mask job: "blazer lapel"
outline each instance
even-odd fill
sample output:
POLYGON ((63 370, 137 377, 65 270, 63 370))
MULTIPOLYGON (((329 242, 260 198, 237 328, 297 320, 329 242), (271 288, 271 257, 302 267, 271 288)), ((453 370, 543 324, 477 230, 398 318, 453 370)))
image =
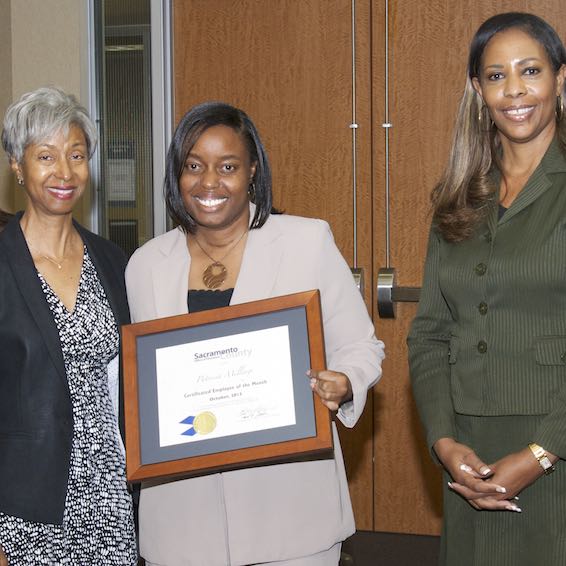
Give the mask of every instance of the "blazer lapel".
POLYGON ((551 173, 562 172, 566 171, 566 161, 556 139, 555 139, 548 148, 543 158, 529 179, 525 187, 523 188, 499 222, 501 224, 505 223, 536 200, 547 190, 553 185, 547 174, 551 173))
POLYGON ((237 304, 272 297, 283 252, 282 232, 270 216, 262 228, 250 230, 247 241, 236 285, 231 300, 231 304, 237 304))
POLYGON ((44 294, 32 259, 19 224, 22 213, 18 213, 5 228, 0 243, 7 258, 22 297, 28 308, 30 315, 34 320, 38 328, 38 332, 46 344, 50 356, 57 370, 67 384, 66 374, 59 336, 57 328, 44 294))
POLYGON ((156 308, 155 317, 162 317, 172 316, 188 312, 187 296, 190 261, 185 235, 179 228, 172 234, 172 238, 163 241, 160 249, 161 257, 156 260, 151 269, 151 275, 153 283, 153 294, 156 308))
POLYGON ((503 224, 509 221, 514 216, 531 204, 549 188, 553 185, 546 175, 545 171, 539 166, 534 172, 528 181, 526 186, 521 191, 498 223, 503 224))

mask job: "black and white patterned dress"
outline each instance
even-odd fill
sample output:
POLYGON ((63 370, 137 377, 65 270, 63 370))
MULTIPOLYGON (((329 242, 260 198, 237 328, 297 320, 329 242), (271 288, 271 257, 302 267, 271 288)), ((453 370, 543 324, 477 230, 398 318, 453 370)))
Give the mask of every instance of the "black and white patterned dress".
POLYGON ((77 566, 132 566, 138 562, 134 531, 132 505, 125 479, 125 458, 117 426, 117 419, 109 391, 107 365, 118 355, 119 335, 113 314, 94 266, 85 247, 83 264, 74 312, 69 312, 42 276, 38 273, 46 299, 49 305, 59 332, 72 404, 74 424, 69 476, 63 525, 52 525, 30 522, 0 513, 0 542, 6 552, 10 566, 66 565, 77 566))

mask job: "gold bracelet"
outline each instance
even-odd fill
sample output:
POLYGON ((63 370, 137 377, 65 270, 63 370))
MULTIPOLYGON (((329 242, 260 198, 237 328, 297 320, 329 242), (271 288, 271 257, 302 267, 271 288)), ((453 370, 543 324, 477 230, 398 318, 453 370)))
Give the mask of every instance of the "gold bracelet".
POLYGON ((546 452, 540 445, 534 443, 530 443, 529 447, 535 458, 538 460, 539 464, 543 469, 545 475, 552 473, 555 469, 546 452))

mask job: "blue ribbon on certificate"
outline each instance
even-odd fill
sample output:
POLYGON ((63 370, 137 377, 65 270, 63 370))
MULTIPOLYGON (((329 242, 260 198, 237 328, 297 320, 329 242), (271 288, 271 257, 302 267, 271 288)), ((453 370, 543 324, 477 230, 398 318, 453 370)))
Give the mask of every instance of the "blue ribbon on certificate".
POLYGON ((180 434, 188 436, 193 436, 198 433, 197 432, 193 426, 194 421, 195 417, 191 415, 184 419, 185 420, 179 421, 183 424, 185 424, 192 425, 187 430, 180 434))

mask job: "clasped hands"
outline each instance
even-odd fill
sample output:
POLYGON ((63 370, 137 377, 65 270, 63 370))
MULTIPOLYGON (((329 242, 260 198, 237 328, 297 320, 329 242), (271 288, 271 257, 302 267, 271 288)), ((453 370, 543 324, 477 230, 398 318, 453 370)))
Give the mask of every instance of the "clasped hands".
POLYGON ((352 399, 352 390, 350 380, 344 373, 327 370, 317 370, 311 369, 306 373, 310 380, 310 384, 311 388, 320 398, 326 407, 333 411, 337 411, 341 404, 352 399))
MULTIPOLYGON (((449 487, 458 494, 468 501, 470 505, 479 510, 493 510, 521 512, 521 508, 516 504, 517 495, 543 475, 544 471, 528 447, 517 452, 511 453, 497 461, 488 465, 480 459, 473 449, 450 438, 441 438, 435 443, 433 448, 439 459, 452 478, 449 487)), ((549 455, 552 461, 558 460, 555 456, 549 455)))

